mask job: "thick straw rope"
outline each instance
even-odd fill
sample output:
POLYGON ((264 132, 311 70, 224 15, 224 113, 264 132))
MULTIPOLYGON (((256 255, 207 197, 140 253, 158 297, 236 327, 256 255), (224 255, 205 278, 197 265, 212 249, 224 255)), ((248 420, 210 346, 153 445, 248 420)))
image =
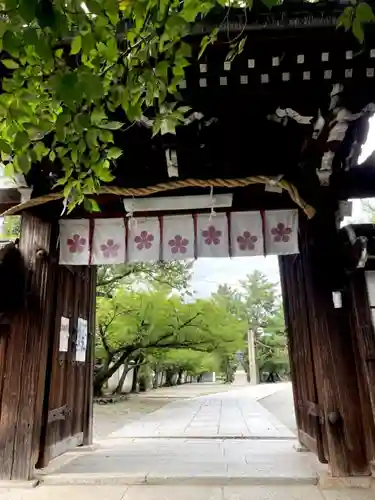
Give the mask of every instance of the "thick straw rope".
MULTIPOLYGON (((183 188, 194 187, 208 188, 212 187, 223 188, 230 188, 245 187, 254 184, 270 184, 281 188, 288 192, 290 197, 304 212, 308 218, 312 218, 315 214, 315 209, 306 203, 300 196, 295 186, 283 179, 279 180, 265 176, 249 176, 251 177, 228 179, 217 178, 208 180, 196 179, 175 180, 142 188, 126 188, 111 186, 102 186, 96 194, 111 194, 121 196, 144 197, 154 194, 183 188)), ((21 211, 53 201, 65 198, 63 192, 58 192, 31 199, 25 202, 11 208, 4 212, 1 216, 8 216, 17 214, 21 211)))

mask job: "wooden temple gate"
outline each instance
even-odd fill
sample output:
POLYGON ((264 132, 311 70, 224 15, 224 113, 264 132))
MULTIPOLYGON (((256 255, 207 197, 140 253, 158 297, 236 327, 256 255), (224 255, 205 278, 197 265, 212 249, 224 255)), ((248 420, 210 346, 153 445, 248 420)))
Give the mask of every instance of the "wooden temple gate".
MULTIPOLYGON (((224 62, 229 44, 218 41, 207 52, 207 58, 188 67, 183 95, 186 102, 200 114, 174 136, 152 139, 152 131, 144 124, 129 127, 115 139, 127 153, 117 161, 113 190, 129 196, 126 188, 154 191, 157 184, 168 185, 169 195, 201 194, 202 186, 217 188, 218 193, 233 193, 232 211, 300 208, 299 255, 283 256, 280 261, 286 323, 289 340, 295 404, 300 441, 324 462, 328 462, 333 476, 370 475, 375 452, 375 338, 371 306, 375 308, 375 297, 371 293, 371 258, 365 264, 357 256, 357 246, 365 241, 354 237, 349 245, 341 240, 336 220, 340 200, 374 194, 375 177, 373 158, 359 168, 348 163, 352 157, 351 144, 364 142, 368 114, 351 129, 338 152, 339 160, 324 171, 320 164, 326 150, 336 96, 345 88, 343 106, 358 112, 375 100, 374 75, 375 38, 372 34, 361 52, 347 33, 336 32, 334 19, 323 23, 319 5, 311 4, 291 16, 290 24, 282 12, 274 16, 262 13, 261 20, 251 19, 246 29, 251 41, 230 65, 224 62), (178 179, 169 179, 166 158, 176 152, 178 179), (318 132, 304 117, 317 117, 321 110, 327 126, 318 132), (306 23, 306 9, 313 17, 306 23), (297 122, 293 109, 303 121, 297 122), (322 139, 315 141, 313 133, 322 139)), ((95 267, 67 267, 58 264, 58 220, 62 210, 60 200, 44 205, 32 199, 33 204, 16 206, 13 213, 23 212, 20 248, 27 270, 25 300, 10 321, 0 321, 0 479, 30 479, 35 468, 44 466, 55 456, 74 446, 90 443, 92 438, 92 386, 95 322, 95 267), (89 337, 84 360, 77 363, 76 348, 79 320, 87 320, 89 337), (69 319, 70 342, 64 354, 59 350, 61 316, 69 319)), ((120 196, 97 196, 104 218, 127 216, 120 196)), ((7 291, 17 299, 16 277, 2 266, 0 307, 8 302, 7 291)), ((0 192, 1 212, 20 203, 17 189, 0 192)), ((47 194, 50 190, 31 173, 28 182, 35 187, 32 198, 47 194)), ((366 237, 368 256, 374 255, 371 228, 366 237)), ((79 207, 71 217, 87 219, 93 217, 79 207)), ((235 19, 227 28, 238 34, 244 26, 235 19)))
POLYGON ((44 466, 54 457, 76 446, 91 442, 92 436, 92 390, 94 322, 95 308, 95 268, 67 268, 58 264, 57 251, 57 227, 32 216, 23 216, 20 248, 28 266, 27 287, 27 307, 9 324, 1 324, 0 352, 0 478, 21 479, 32 477, 35 465, 44 466), (78 315, 89 320, 89 342, 86 363, 76 363, 74 356, 78 315), (68 352, 59 354, 60 326, 61 315, 70 318, 70 342, 68 352))

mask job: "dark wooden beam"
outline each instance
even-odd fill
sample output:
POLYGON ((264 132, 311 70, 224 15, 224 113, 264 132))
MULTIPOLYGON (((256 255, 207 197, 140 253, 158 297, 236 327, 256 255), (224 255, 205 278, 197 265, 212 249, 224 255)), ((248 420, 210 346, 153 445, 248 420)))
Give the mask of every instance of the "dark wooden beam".
POLYGON ((15 206, 21 202, 21 196, 18 190, 14 188, 8 188, 6 189, 0 189, 0 214, 4 212, 6 210, 14 206, 15 206))

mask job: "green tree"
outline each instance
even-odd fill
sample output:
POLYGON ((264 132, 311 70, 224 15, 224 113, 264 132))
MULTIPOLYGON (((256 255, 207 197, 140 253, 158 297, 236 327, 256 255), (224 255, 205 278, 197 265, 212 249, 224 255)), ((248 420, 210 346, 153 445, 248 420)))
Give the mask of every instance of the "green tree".
POLYGON ((157 262, 155 263, 144 263, 122 264, 107 266, 99 266, 97 276, 97 291, 99 296, 106 296, 110 297, 119 286, 133 286, 140 283, 145 284, 149 287, 169 290, 173 289, 188 295, 189 281, 191 277, 192 262, 157 262))
POLYGON ((21 227, 21 218, 18 216, 10 216, 4 218, 3 223, 1 227, 0 239, 8 240, 9 239, 13 240, 20 237, 21 227))
POLYGON ((238 329, 238 320, 229 315, 221 308, 211 300, 198 300, 194 302, 184 302, 180 296, 168 293, 164 290, 135 291, 120 288, 110 297, 99 297, 97 308, 97 357, 103 360, 101 367, 97 370, 95 378, 95 393, 100 394, 104 383, 123 365, 127 365, 132 360, 143 362, 148 353, 162 350, 179 349, 186 349, 205 352, 214 352, 223 347, 235 352, 240 344, 243 333, 242 329, 238 329))
MULTIPOLYGON (((244 342, 242 347, 244 356, 243 365, 249 380, 249 366, 247 344, 247 330, 252 329, 255 334, 255 342, 257 366, 259 372, 283 373, 288 372, 288 358, 284 319, 280 295, 276 284, 269 281, 265 275, 258 271, 254 271, 241 282, 238 290, 233 289, 227 285, 220 286, 214 298, 236 317, 240 320, 245 322, 244 333, 244 342)), ((223 366, 228 368, 228 378, 235 362, 235 358, 223 359, 223 366)))
MULTIPOLYGON (((216 8, 225 16, 226 0, 87 0, 83 2, 75 0, 3 0, 0 24, 0 41, 3 51, 1 62, 6 76, 2 79, 0 134, 0 149, 7 176, 17 172, 27 173, 33 164, 52 163, 61 176, 57 184, 62 186, 70 209, 97 191, 101 184, 113 180, 111 169, 123 152, 114 143, 114 130, 124 130, 146 114, 152 123, 153 133, 175 133, 176 126, 184 121, 188 107, 181 105, 178 97, 179 85, 183 79, 192 54, 191 42, 188 37, 207 14, 216 8)), ((217 37, 217 31, 203 38, 202 50, 217 37)), ((98 210, 96 202, 86 199, 86 209, 98 210)))

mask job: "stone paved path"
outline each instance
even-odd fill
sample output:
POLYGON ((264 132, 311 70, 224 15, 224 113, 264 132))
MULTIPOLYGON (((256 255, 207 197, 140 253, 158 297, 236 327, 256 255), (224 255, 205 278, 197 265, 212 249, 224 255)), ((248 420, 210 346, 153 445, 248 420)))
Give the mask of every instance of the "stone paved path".
POLYGON ((374 500, 375 490, 334 490, 322 491, 316 484, 317 478, 311 454, 295 452, 293 434, 256 401, 263 395, 267 396, 269 389, 243 388, 225 393, 178 401, 141 419, 136 425, 128 424, 110 437, 100 442, 97 451, 71 452, 53 462, 50 468, 41 476, 42 484, 35 489, 24 490, 20 489, 6 490, 0 488, 0 500, 60 500, 66 498, 70 500, 294 500, 374 500))
POLYGON ((310 462, 310 455, 298 453, 294 449, 295 435, 258 402, 262 390, 246 387, 228 392, 175 401, 135 422, 127 424, 104 440, 100 440, 98 449, 87 453, 65 455, 63 466, 42 477, 47 484, 173 484, 186 483, 219 485, 232 484, 258 484, 265 481, 269 484, 317 484, 317 475, 310 462))
MULTIPOLYGON (((146 416, 137 422, 129 423, 111 435, 112 438, 154 438, 158 437, 201 438, 216 438, 220 437, 227 438, 275 438, 292 439, 296 436, 271 413, 258 403, 252 395, 254 391, 250 388, 243 388, 234 391, 205 396, 174 402, 146 416)), ((262 394, 258 390, 258 397, 262 394)))

